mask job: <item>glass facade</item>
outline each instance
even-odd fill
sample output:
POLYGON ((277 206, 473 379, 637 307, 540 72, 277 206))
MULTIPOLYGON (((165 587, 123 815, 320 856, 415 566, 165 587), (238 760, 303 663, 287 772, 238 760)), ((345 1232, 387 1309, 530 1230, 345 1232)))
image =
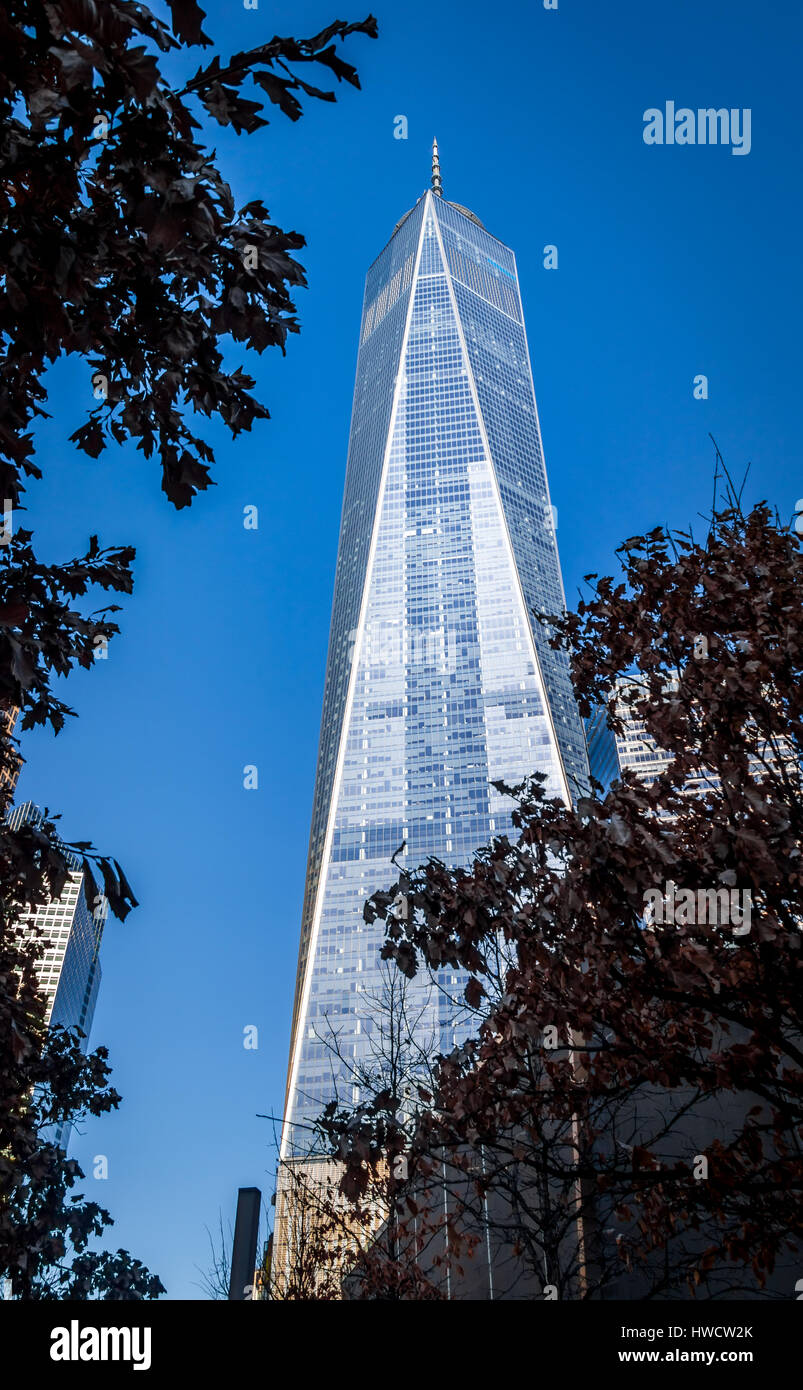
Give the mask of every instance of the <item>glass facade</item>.
MULTIPOLYGON (((405 843, 398 862, 413 866, 433 856, 453 865, 468 863, 477 847, 510 828, 509 801, 492 788, 496 779, 514 783, 536 770, 546 775, 548 792, 568 800, 587 786, 586 746, 564 655, 552 651, 532 612, 559 612, 564 599, 514 256, 464 209, 427 192, 401 222, 367 275, 336 576, 295 1002, 284 1145, 285 1157, 308 1149, 303 1129, 335 1095, 353 1099, 351 1065, 370 1044, 370 996, 380 988, 381 926, 363 923, 364 900, 395 877, 390 857, 405 843)), ((437 1050, 450 1048, 456 1036, 461 981, 444 974, 442 991, 418 985, 417 1026, 437 1050)))
MULTIPOLYGON (((79 1028, 85 1033, 84 1048, 92 1024, 101 974, 99 950, 108 907, 104 898, 93 912, 85 896, 84 877, 78 857, 70 855, 71 871, 60 897, 32 910, 27 920, 31 930, 46 939, 46 950, 37 965, 38 982, 47 1000, 46 1023, 79 1028)), ((12 809, 7 818, 13 830, 28 822, 36 824, 41 818, 39 808, 28 802, 12 809)))
POLYGON ((584 722, 590 771, 592 776, 602 787, 601 796, 607 793, 613 781, 619 778, 620 768, 616 737, 607 724, 607 706, 598 706, 584 722))

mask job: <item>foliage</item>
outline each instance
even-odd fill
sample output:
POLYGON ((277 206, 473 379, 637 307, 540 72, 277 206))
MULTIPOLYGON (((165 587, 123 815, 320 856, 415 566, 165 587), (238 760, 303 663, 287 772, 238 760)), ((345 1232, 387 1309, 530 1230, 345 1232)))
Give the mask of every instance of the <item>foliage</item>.
POLYGON ((36 558, 31 531, 11 528, 28 480, 39 478, 34 427, 46 414, 46 374, 56 359, 76 354, 87 362, 87 397, 95 402, 68 438, 93 459, 111 443, 133 442, 146 459, 159 459, 162 490, 179 509, 211 484, 212 450, 189 422, 194 415, 220 419, 234 437, 269 415, 244 368, 223 366, 227 339, 260 353, 299 330, 292 293, 305 277, 293 254, 305 244, 302 235, 276 226, 260 199, 237 209, 232 190, 203 139, 203 120, 249 134, 266 125, 263 97, 294 121, 302 114, 301 97, 335 100, 300 75, 311 68, 358 87, 357 72, 337 53, 337 43, 354 33, 377 34, 373 17, 352 25, 338 20, 310 39, 274 38, 223 63, 217 54, 179 87, 162 65, 195 46, 210 46, 196 0, 172 0, 170 28, 144 4, 125 0, 9 0, 0 11, 0 481, 6 510, 0 548, 0 1162, 0 1268, 19 1297, 153 1298, 162 1290, 158 1280, 125 1252, 94 1254, 85 1247, 112 1219, 98 1205, 71 1191, 84 1175, 55 1142, 53 1125, 115 1107, 104 1048, 84 1057, 78 1034, 45 1029, 46 1006, 34 968, 48 943, 20 929, 26 910, 62 892, 74 851, 83 863, 88 898, 95 902, 99 879, 114 914, 123 919, 136 901, 120 865, 85 842, 62 845, 52 817, 12 830, 5 819, 22 758, 12 730, 20 711, 22 729, 48 723, 57 734, 72 711, 53 690, 53 678, 92 664, 100 646, 116 634, 115 605, 87 615, 77 602, 94 587, 130 594, 134 551, 130 546, 102 547, 94 535, 84 556, 53 566, 36 558), (260 99, 242 95, 250 81, 260 99))
MULTIPOLYGON (((538 777, 512 790, 517 838, 499 837, 463 869, 432 860, 369 900, 365 920, 385 923, 385 954, 409 977, 447 967, 464 972, 467 1002, 478 1012, 474 1037, 438 1063, 432 1100, 421 1105, 408 1150, 411 1172, 431 1173, 434 1155, 447 1151, 462 1172, 466 1229, 490 1200, 490 1221, 538 1283, 562 1296, 589 1297, 625 1287, 629 1297, 769 1291, 794 1296, 781 1266, 801 1240, 803 1049, 800 936, 803 911, 801 736, 803 729, 803 559, 797 540, 760 504, 745 517, 732 496, 704 539, 657 529, 620 547, 621 580, 598 579, 575 613, 551 618, 554 645, 568 647, 581 714, 604 703, 611 727, 621 729, 626 711, 644 721, 644 737, 667 756, 654 782, 627 771, 606 791, 598 786, 573 807, 547 797, 538 777), (746 932, 722 915, 704 921, 693 911, 663 922, 647 918, 644 904, 672 883, 681 891, 748 895, 752 908, 746 932), (496 987, 500 941, 509 963, 496 987)), ((343 1124, 339 1152, 353 1187, 382 1161, 382 1148, 351 1147, 343 1124)))

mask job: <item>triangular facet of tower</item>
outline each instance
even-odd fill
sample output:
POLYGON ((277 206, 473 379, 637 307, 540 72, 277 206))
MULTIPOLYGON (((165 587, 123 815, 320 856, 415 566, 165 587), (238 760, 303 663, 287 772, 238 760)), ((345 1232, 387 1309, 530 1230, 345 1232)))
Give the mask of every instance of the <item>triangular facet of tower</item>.
MULTIPOLYGON (((299 968, 287 1112, 292 1127, 309 1124, 336 1094, 353 1099, 353 1065, 368 1045, 371 993, 378 988, 382 927, 363 922, 364 900, 394 877, 390 856, 406 841, 402 863, 416 865, 432 855, 450 864, 468 863, 479 846, 510 829, 511 802, 493 788, 494 780, 515 783, 534 771, 545 774, 548 793, 568 801, 586 777, 581 727, 570 689, 565 657, 550 650, 529 610, 559 611, 563 596, 513 254, 484 230, 474 215, 429 192, 401 222, 367 280, 335 592, 299 968)), ((457 1025, 446 972, 443 993, 420 994, 420 1029, 439 1050, 452 1045, 457 1025)), ((305 1148, 298 1130, 285 1126, 285 1153, 305 1148)))

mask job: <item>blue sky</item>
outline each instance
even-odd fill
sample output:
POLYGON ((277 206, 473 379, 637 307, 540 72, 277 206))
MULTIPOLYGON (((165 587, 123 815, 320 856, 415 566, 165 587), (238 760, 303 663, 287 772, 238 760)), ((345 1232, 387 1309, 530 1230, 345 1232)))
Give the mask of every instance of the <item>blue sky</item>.
MULTIPOLYGON (((50 377, 52 418, 37 434, 44 481, 28 489, 29 518, 43 558, 67 559, 96 531, 103 542, 137 545, 136 584, 106 661, 70 679, 64 693, 79 715, 57 740, 42 731, 26 735, 20 794, 61 811, 65 836, 90 839, 122 860, 141 905, 124 925, 109 921, 103 947, 103 980, 91 1043, 108 1045, 123 1104, 116 1115, 88 1123, 72 1149, 89 1176, 96 1153, 109 1157, 109 1180, 85 1185, 116 1217, 108 1241, 129 1248, 161 1276, 172 1298, 200 1298, 196 1266, 208 1263, 205 1227, 233 1218, 238 1185, 273 1190, 272 1126, 256 1115, 281 1111, 356 347, 365 270, 427 184, 430 140, 438 136, 446 196, 467 205, 517 254, 565 585, 570 603, 585 571, 610 572, 615 544, 658 523, 688 525, 711 504, 712 431, 735 475, 752 463, 746 498, 766 497, 787 519, 803 489, 799 420, 800 346, 799 6, 791 0, 758 5, 747 0, 560 0, 556 12, 536 1, 378 2, 380 40, 353 39, 345 53, 360 69, 363 91, 341 88, 337 107, 314 102, 296 126, 276 112, 267 131, 239 140, 215 129, 212 139, 239 201, 261 196, 279 224, 304 232, 309 289, 297 297, 304 330, 287 351, 247 361, 274 416, 234 444, 213 428, 218 486, 180 515, 162 498, 156 469, 132 451, 110 449, 95 463, 75 454, 66 439, 92 404, 88 368, 62 363, 50 377), (669 100, 679 106, 751 108, 752 151, 742 158, 721 147, 645 146, 642 113, 669 100), (243 507, 259 506, 259 531, 243 530, 243 507), (709 400, 693 400, 693 377, 709 376, 709 400), (256 763, 259 790, 243 790, 243 766, 256 763), (542 267, 546 244, 558 246, 559 270, 542 267), (243 1029, 258 1026, 258 1050, 243 1049, 243 1029), (397 115, 408 118, 408 140, 393 138, 397 115)), ((312 34, 336 16, 362 18, 365 10, 321 0, 242 7, 234 0, 207 0, 208 28, 223 53, 253 46, 276 33, 312 34)))

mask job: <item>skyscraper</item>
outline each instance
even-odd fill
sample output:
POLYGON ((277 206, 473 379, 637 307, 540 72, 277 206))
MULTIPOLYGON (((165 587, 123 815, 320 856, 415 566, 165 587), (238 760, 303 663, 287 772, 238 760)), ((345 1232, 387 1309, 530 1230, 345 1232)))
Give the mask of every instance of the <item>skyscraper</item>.
MULTIPOLYGON (((292 1033, 283 1157, 304 1151, 304 1129, 338 1090, 352 1098, 349 1063, 367 1044, 366 1000, 379 981, 380 928, 363 922, 364 900, 395 876, 389 859, 405 843, 399 862, 415 865, 433 855, 450 864, 468 863, 475 849, 510 828, 510 801, 491 785, 499 778, 511 784, 536 771, 545 774, 548 792, 568 801, 588 783, 585 744, 564 654, 553 651, 533 612, 560 612, 564 598, 514 253, 484 228, 473 212, 444 198, 436 144, 430 188, 396 226, 389 242, 367 272, 328 652, 292 1033), (337 1032, 337 1055, 326 1041, 326 1030, 337 1032)), ((448 1047, 454 1024, 447 990, 436 993, 426 1023, 439 1048, 448 1047)))
MULTIPOLYGON (((108 907, 104 897, 99 903, 90 905, 86 897, 84 876, 78 856, 70 855, 70 870, 66 884, 59 898, 30 910, 23 922, 33 936, 46 940, 46 950, 36 966, 39 985, 47 1001, 45 1021, 49 1026, 78 1027, 84 1035, 81 1046, 86 1051, 94 1014, 101 977, 99 950, 108 907)), ((28 822, 38 823, 42 814, 32 802, 26 802, 12 809, 7 816, 12 830, 28 822)), ((56 1140, 66 1148, 71 1126, 61 1126, 56 1134, 56 1140)))

